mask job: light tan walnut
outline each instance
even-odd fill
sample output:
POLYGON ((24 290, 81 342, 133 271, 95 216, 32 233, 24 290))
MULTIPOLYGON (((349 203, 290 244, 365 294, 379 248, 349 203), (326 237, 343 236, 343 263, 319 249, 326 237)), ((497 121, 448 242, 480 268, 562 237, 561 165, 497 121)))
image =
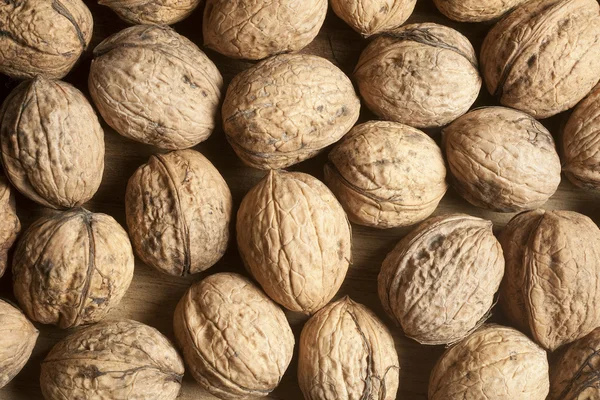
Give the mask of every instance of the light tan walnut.
POLYGON ((16 205, 13 191, 6 178, 0 173, 0 277, 2 277, 8 265, 8 253, 21 229, 21 224, 16 212, 16 205))
POLYGON ((416 0, 333 0, 329 3, 336 14, 356 31, 366 37, 395 29, 404 23, 411 16, 416 4, 416 0))
POLYGON ((170 25, 179 22, 187 17, 201 4, 202 0, 99 0, 98 3, 109 7, 122 19, 132 24, 155 24, 170 25))
POLYGON ((501 17, 505 14, 521 4, 530 0, 434 0, 434 3, 440 12, 452 20, 463 22, 479 22, 493 20, 501 17))

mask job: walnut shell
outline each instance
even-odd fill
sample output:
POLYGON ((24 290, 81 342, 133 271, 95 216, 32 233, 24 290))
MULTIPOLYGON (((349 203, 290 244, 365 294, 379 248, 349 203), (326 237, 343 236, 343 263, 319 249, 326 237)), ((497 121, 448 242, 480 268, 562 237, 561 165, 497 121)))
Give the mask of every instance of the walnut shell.
POLYGON ((548 363, 546 352, 521 333, 514 329, 496 325, 486 325, 445 352, 435 366, 430 377, 428 400, 492 399, 497 400, 545 400, 549 390, 548 363))
POLYGON ((177 340, 192 375, 201 387, 221 399, 243 399, 267 396, 279 383, 292 358, 295 340, 288 322, 282 310, 251 282, 239 275, 231 273, 219 273, 210 276, 192 286, 186 293, 177 306, 174 319, 174 329, 177 340))
POLYGON ((361 94, 369 109, 382 118, 419 128, 444 126, 467 112, 478 96, 482 83, 474 50, 467 38, 453 29, 433 23, 420 23, 407 25, 372 41, 362 53, 354 73, 361 94))
POLYGON ((186 18, 198 7, 202 0, 99 0, 98 4, 110 7, 121 19, 132 24, 155 24, 170 25, 178 22, 186 18))
POLYGON ((95 48, 89 76, 89 87, 90 93, 100 113, 109 125, 122 135, 134 140, 166 149, 179 149, 192 147, 208 138, 214 129, 221 97, 222 77, 214 64, 196 45, 167 26, 138 25, 123 30, 107 38, 95 48))
POLYGON ((556 192, 561 180, 561 165, 552 136, 543 125, 525 113, 502 107, 487 107, 472 111, 459 119, 443 130, 443 139, 446 156, 456 190, 473 205, 500 212, 511 212, 537 208, 542 205, 556 192))
POLYGON ((20 221, 16 213, 16 207, 14 194, 6 178, 0 174, 0 277, 3 276, 8 264, 8 253, 21 229, 20 221))
POLYGON ((156 154, 136 171, 129 181, 125 202, 128 227, 136 254, 147 264, 162 272, 174 275, 184 275, 197 273, 206 270, 217 262, 225 253, 229 239, 229 226, 232 210, 232 196, 226 182, 212 163, 199 152, 192 150, 180 150, 165 154, 156 154))
POLYGON ((39 335, 38 331, 25 316, 21 311, 4 301, 0 299, 0 389, 5 386, 18 374, 28 361, 30 357, 39 335))
POLYGON ((300 339, 298 369, 298 382, 306 400, 339 400, 362 399, 395 400, 399 381, 399 363, 392 335, 382 322, 366 307, 346 297, 328 305, 315 314, 304 326, 300 339))
POLYGON ((379 121, 372 121, 354 127, 333 149, 329 154, 329 160, 325 167, 325 181, 341 203, 353 223, 379 228, 387 228, 412 225, 425 219, 434 211, 447 190, 445 162, 440 149, 430 137, 421 131, 398 123, 379 121))
POLYGON ((237 154, 246 164, 258 169, 273 169, 284 168, 315 156, 324 148, 337 141, 352 128, 359 116, 360 102, 349 79, 345 74, 326 59, 314 55, 278 55, 264 61, 237 75, 228 87, 222 110, 224 130, 228 140, 237 154))
POLYGON ((318 34, 324 22, 328 7, 328 0, 280 0, 268 1, 246 0, 207 0, 203 20, 203 34, 205 46, 231 58, 242 59, 259 60, 273 55, 297 51, 308 45, 318 34))
POLYGON ((416 0, 331 0, 331 6, 334 12, 351 27, 356 31, 366 37, 376 34, 392 30, 403 24, 411 16, 416 4, 416 0))
POLYGON ((66 328, 97 322, 106 316, 109 311, 118 305, 129 286, 133 276, 134 260, 132 249, 126 232, 112 217, 78 208, 39 219, 33 223, 20 239, 16 248, 13 263, 14 294, 27 316, 34 321, 66 328))
POLYGON ((600 79, 600 8, 596 0, 534 0, 523 4, 492 28, 483 42, 481 53, 482 72, 489 92, 499 97, 501 104, 524 111, 538 118, 550 117, 572 107, 584 97, 600 79))
POLYGON ((170 341, 154 328, 132 320, 118 320, 103 322, 78 330, 55 345, 42 363, 40 383, 45 400, 83 399, 162 400, 175 400, 178 396, 184 372, 183 362, 170 341))
POLYGON ((440 12, 452 20, 463 22, 480 22, 498 19, 514 8, 530 0, 439 0, 433 0, 435 5, 440 12))
POLYGON ((310 175, 297 172, 270 171, 268 175, 249 191, 242 201, 237 216, 237 240, 240 253, 246 267, 270 297, 289 310, 307 313, 313 313, 328 303, 339 289, 344 279, 351 260, 351 229, 343 208, 325 185, 310 175))
POLYGON ((29 198, 44 206, 57 209, 76 207, 90 200, 99 188, 103 176, 105 147, 104 142, 104 132, 92 107, 80 91, 68 83, 37 77, 33 80, 24 82, 14 89, 5 101, 0 112, 0 141, 2 161, 8 178, 19 191, 29 198))
POLYGON ((502 249, 492 232, 493 222, 462 214, 453 214, 430 218, 402 239, 384 261, 378 280, 378 293, 387 314, 401 325, 406 335, 421 343, 430 345, 454 343, 466 337, 487 318, 504 273, 504 261, 502 249))
POLYGON ((38 75, 58 79, 62 78, 71 70, 91 41, 93 28, 93 20, 90 12, 82 0, 20 0, 18 1, 4 1, 0 9, 0 25, 2 32, 0 36, 0 72, 13 78, 20 79, 32 78, 38 75))
POLYGON ((527 333, 544 348, 552 350, 583 337, 600 325, 600 230, 587 216, 571 211, 554 211, 536 210, 519 214, 510 221, 499 237, 506 258, 506 272, 500 291, 500 303, 507 317, 522 331, 527 333))

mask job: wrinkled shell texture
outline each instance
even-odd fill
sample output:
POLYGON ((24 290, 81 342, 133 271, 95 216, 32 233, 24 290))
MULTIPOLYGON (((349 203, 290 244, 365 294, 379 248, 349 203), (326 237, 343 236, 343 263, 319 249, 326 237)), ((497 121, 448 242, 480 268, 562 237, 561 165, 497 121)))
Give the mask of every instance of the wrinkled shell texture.
POLYGON ((440 12, 449 18, 457 21, 466 22, 479 22, 497 19, 512 9, 530 0, 434 0, 434 3, 440 12))
POLYGON ((428 400, 495 399, 500 400, 544 400, 549 390, 548 363, 546 352, 521 333, 511 328, 494 325, 486 325, 445 352, 435 366, 430 377, 428 400))
POLYGON ((331 6, 335 13, 351 27, 356 31, 364 36, 368 36, 392 30, 399 27, 409 18, 413 11, 416 4, 416 0, 331 0, 331 6))
POLYGON ((42 364, 40 383, 45 400, 84 399, 155 400, 175 400, 179 392, 184 372, 183 362, 172 344, 158 330, 138 322, 129 320, 105 321, 77 331, 54 346, 42 364))
POLYGON ((0 26, 2 30, 0 37, 0 73, 19 79, 31 78, 38 75, 59 79, 63 77, 70 71, 92 39, 93 21, 90 11, 81 0, 22 0, 20 1, 5 1, 0 7, 0 26))
POLYGON ((287 167, 317 155, 324 148, 337 141, 352 128, 359 116, 360 101, 349 78, 339 69, 326 59, 314 55, 280 55, 264 61, 237 75, 228 87, 222 110, 223 126, 228 140, 237 154, 246 164, 259 169, 274 169, 287 167))
POLYGON ((266 177, 250 190, 241 203, 237 217, 237 240, 240 253, 246 267, 270 297, 288 309, 297 312, 312 313, 326 305, 338 291, 346 275, 351 259, 351 229, 343 208, 325 185, 310 175, 294 172, 272 171, 266 177))
POLYGON ((361 94, 369 109, 382 118, 419 128, 444 126, 467 112, 478 96, 482 82, 479 75, 476 55, 472 46, 466 37, 451 28, 431 23, 408 25, 376 39, 365 49, 361 55, 354 74, 361 94))
POLYGON ((6 178, 0 174, 0 277, 3 276, 8 264, 8 253, 21 229, 21 224, 16 212, 16 206, 14 194, 6 178))
POLYGON ((126 195, 126 207, 127 223, 136 254, 147 264, 163 272, 173 275, 184 275, 203 271, 215 264, 224 255, 229 239, 229 226, 232 210, 232 196, 226 183, 216 168, 200 153, 193 150, 180 150, 165 154, 157 154, 151 157, 148 163, 141 166, 130 179, 126 195))
POLYGON ((387 228, 412 225, 425 219, 434 211, 447 190, 445 162, 441 150, 432 138, 421 131, 398 123, 378 121, 357 125, 337 144, 329 154, 329 161, 325 167, 325 181, 341 203, 348 214, 350 220, 358 224, 380 228, 387 228))
POLYGON ((492 222, 462 214, 454 214, 430 218, 401 240, 395 248, 385 259, 378 280, 378 292, 384 308, 389 315, 401 325, 405 334, 423 344, 443 344, 452 343, 464 338, 485 320, 494 302, 494 296, 500 285, 504 271, 504 260, 501 246, 492 233, 492 222))
POLYGON ((487 107, 473 111, 458 119, 443 131, 443 139, 447 160, 456 190, 473 205, 501 212, 512 212, 537 208, 545 203, 557 190, 561 179, 561 165, 552 136, 544 126, 533 118, 524 113, 502 107, 487 107))
POLYGON ((192 147, 208 138, 215 126, 221 96, 222 78, 215 65, 196 45, 170 28, 163 26, 138 25, 126 29, 107 38, 95 48, 89 78, 90 93, 101 115, 109 125, 122 135, 134 140, 166 149, 180 149, 192 147))
POLYGON ((26 196, 44 206, 52 208, 70 208, 83 204, 92 198, 100 185, 103 176, 105 147, 104 142, 104 133, 93 109, 83 94, 70 84, 38 77, 33 80, 24 82, 15 89, 5 101, 0 116, 0 141, 2 161, 8 178, 15 187, 26 196))
POLYGON ((328 5, 328 0, 275 0, 271 1, 257 0, 207 0, 203 20, 203 34, 205 46, 231 58, 257 60, 278 54, 296 51, 305 47, 318 35, 326 16, 328 5))
POLYGON ((302 331, 299 348, 298 382, 306 400, 353 400, 366 399, 395 400, 399 381, 399 362, 393 339, 388 329, 370 310, 346 297, 328 305, 313 316, 305 325, 302 331))
POLYGON ((39 333, 36 328, 32 325, 22 312, 5 301, 0 300, 0 389, 7 384, 20 372, 29 359, 37 340, 39 333))
POLYGON ((177 306, 174 319, 174 328, 176 337, 190 371, 200 386, 212 394, 222 399, 235 399, 261 397, 266 396, 278 385, 292 358, 295 341, 293 334, 283 311, 260 290, 248 280, 239 275, 230 273, 219 273, 210 276, 192 286, 186 293, 177 306))
POLYGON ((132 24, 156 24, 169 25, 180 21, 188 17, 196 8, 201 2, 201 0, 99 0, 99 4, 110 7, 120 18, 132 24))
POLYGON ((21 237, 16 248, 13 263, 14 294, 24 311, 30 319, 45 324, 52 324, 65 328, 97 322, 119 303, 129 286, 133 276, 134 260, 132 249, 126 232, 113 218, 105 214, 93 213, 83 209, 75 209, 52 216, 39 219, 21 237))
POLYGON ((584 97, 600 79, 600 8, 596 0, 535 0, 523 4, 492 28, 483 42, 481 53, 482 72, 489 92, 499 97, 501 104, 522 110, 539 119, 549 117, 572 107, 584 97))
POLYGON ((552 350, 585 336, 600 324, 600 230, 590 218, 572 211, 551 211, 537 210, 520 214, 512 219, 501 234, 499 239, 504 251, 506 262, 506 270, 500 293, 500 302, 507 317, 521 330, 527 333, 544 348, 552 350))

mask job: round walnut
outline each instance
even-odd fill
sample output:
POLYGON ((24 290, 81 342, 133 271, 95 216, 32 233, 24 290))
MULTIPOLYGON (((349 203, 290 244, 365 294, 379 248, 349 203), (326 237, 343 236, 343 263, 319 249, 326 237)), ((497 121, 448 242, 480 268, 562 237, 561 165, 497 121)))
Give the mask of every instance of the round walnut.
POLYGON ((39 219, 27 230, 17 244, 13 262, 13 271, 14 293, 24 311, 30 319, 45 324, 52 324, 65 328, 94 323, 104 318, 109 311, 118 305, 129 286, 133 276, 134 260, 132 249, 126 232, 112 217, 79 208, 39 219))
POLYGON ((154 328, 132 320, 118 320, 102 322, 77 331, 56 344, 42 363, 40 383, 45 400, 84 399, 120 399, 175 400, 178 396, 184 372, 183 362, 170 341, 154 328))
POLYGON ((498 399, 513 400, 545 400, 549 390, 548 362, 546 352, 517 330, 496 325, 486 325, 445 352, 435 366, 430 377, 428 400, 498 399))
POLYGON ((6 178, 0 174, 0 277, 2 277, 8 265, 8 253, 21 229, 20 221, 16 213, 16 206, 13 192, 6 178))
POLYGON ((434 0, 434 3, 440 12, 452 20, 463 22, 479 22, 493 20, 500 18, 506 13, 523 3, 530 0, 434 0))
POLYGON ((362 53, 355 71, 355 75, 361 95, 369 108, 377 115, 385 119, 420 128, 444 126, 467 112, 478 96, 481 86, 476 55, 472 46, 466 37, 451 28, 431 23, 421 23, 404 26, 372 41, 362 53))
POLYGON ((230 273, 219 273, 210 276, 192 286, 186 293, 177 306, 174 318, 174 327, 175 335, 191 373, 201 387, 221 399, 242 399, 264 397, 277 387, 291 360, 295 341, 291 329, 283 311, 260 290, 248 280, 239 275, 230 273))
POLYGON ((178 22, 188 17, 196 8, 202 0, 107 0, 99 0, 98 3, 109 7, 122 19, 132 24, 155 24, 170 25, 178 22))
POLYGON ((157 154, 151 157, 148 163, 140 166, 129 181, 125 198, 127 222, 132 242, 137 255, 147 264, 162 272, 173 275, 186 275, 204 271, 216 263, 225 253, 229 239, 229 226, 232 210, 232 197, 227 184, 218 171, 202 154, 193 150, 180 150, 165 154, 157 154))
POLYGON ((90 200, 99 188, 103 176, 105 147, 104 142, 104 133, 93 109, 83 94, 70 84, 37 76, 35 79, 21 83, 6 99, 0 112, 0 141, 2 162, 9 180, 19 191, 29 198, 46 207, 61 209, 76 207, 90 200))
POLYGON ((32 78, 38 75, 59 79, 67 75, 91 41, 93 28, 93 20, 90 12, 82 0, 21 0, 17 1, 4 1, 0 9, 0 73, 19 79, 32 78))
POLYGON ((504 261, 502 249, 492 232, 493 224, 489 221, 462 214, 453 214, 431 218, 403 238, 384 260, 378 281, 378 292, 384 308, 389 315, 400 324, 406 335, 423 344, 433 345, 455 343, 468 335, 487 319, 504 272, 504 261))
POLYGON ((352 128, 359 116, 360 102, 348 77, 340 70, 324 58, 310 55, 280 55, 264 61, 237 75, 228 87, 222 110, 224 130, 230 143, 237 154, 246 164, 258 169, 274 169, 287 167, 317 155, 321 150, 337 141, 352 128))
POLYGON ((583 337, 600 325, 600 230, 587 216, 571 211, 554 211, 536 210, 517 215, 508 224, 499 238, 503 248, 506 260, 506 271, 500 292, 500 302, 507 316, 517 328, 527 333, 544 348, 552 350, 583 337))
POLYGON ((600 8, 597 0, 533 0, 523 4, 492 28, 483 42, 481 53, 482 72, 489 92, 499 97, 501 104, 522 110, 538 118, 550 117, 572 107, 584 97, 600 79, 600 8))
POLYGON ((325 167, 325 181, 341 203, 348 214, 350 220, 358 224, 379 228, 388 228, 412 225, 425 219, 434 211, 447 190, 445 162, 439 147, 428 135, 416 129, 398 123, 378 121, 374 121, 355 126, 329 154, 329 160, 325 167))
POLYGON ((222 78, 216 67, 196 45, 170 28, 163 26, 138 25, 123 30, 107 38, 95 48, 89 78, 90 93, 100 113, 109 125, 122 135, 134 140, 167 149, 180 149, 192 147, 208 138, 215 126, 221 96, 222 78))
POLYGON ((443 130, 443 141, 449 167, 456 190, 473 205, 501 212, 512 212, 537 208, 545 203, 557 190, 561 179, 561 166, 553 138, 546 128, 532 117, 522 112, 501 107, 487 107, 472 111, 459 119, 443 130))
POLYGON ((403 24, 411 16, 416 4, 416 0, 331 0, 331 7, 336 14, 356 31, 366 37, 376 34, 392 30, 403 24))
POLYGON ((368 308, 346 297, 328 305, 315 314, 304 326, 300 339, 298 370, 298 382, 306 400, 340 400, 363 399, 395 400, 399 381, 399 362, 393 339, 389 331, 384 325, 368 308))
POLYGON ((205 46, 231 58, 242 59, 259 60, 273 55, 297 51, 308 45, 318 34, 325 19, 328 7, 328 0, 280 0, 268 1, 246 0, 207 0, 203 20, 203 34, 205 46))
POLYGON ((289 310, 306 313, 313 313, 327 304, 339 290, 351 262, 351 229, 343 208, 325 185, 310 175, 296 172, 271 171, 266 177, 250 190, 241 203, 237 216, 237 239, 239 251, 246 267, 270 297, 289 310))

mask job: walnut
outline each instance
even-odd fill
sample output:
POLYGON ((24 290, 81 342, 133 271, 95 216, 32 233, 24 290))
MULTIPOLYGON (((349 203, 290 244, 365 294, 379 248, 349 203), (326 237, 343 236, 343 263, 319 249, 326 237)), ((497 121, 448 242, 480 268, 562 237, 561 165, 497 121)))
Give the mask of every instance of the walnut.
POLYGON ((13 262, 13 271, 14 293, 24 311, 30 319, 45 324, 52 324, 65 328, 97 322, 119 303, 129 286, 133 276, 134 260, 132 249, 126 232, 112 217, 78 208, 39 219, 29 227, 17 244, 13 262))
POLYGON ((246 0, 207 0, 203 20, 203 34, 205 46, 231 58, 242 59, 259 60, 273 55, 297 51, 308 45, 318 34, 324 22, 328 7, 328 0, 280 0, 268 1, 246 0))
POLYGON ((16 206, 13 192, 6 178, 0 174, 0 277, 3 276, 8 264, 8 253, 21 229, 20 221, 16 213, 16 206))
POLYGON ((359 116, 360 102, 348 77, 340 70, 324 58, 310 55, 280 55, 266 60, 237 75, 228 87, 223 106, 223 127, 228 140, 239 157, 250 166, 262 169, 284 168, 317 155, 324 148, 337 141, 352 128, 359 116))
POLYGON ((225 253, 229 239, 229 226, 232 210, 232 197, 228 186, 216 168, 199 152, 192 150, 180 150, 165 154, 156 154, 136 171, 129 181, 126 194, 126 207, 127 223, 136 254, 147 264, 162 272, 174 275, 194 274, 206 270, 217 262, 225 253))
POLYGON ((521 4, 530 0, 440 0, 434 0, 434 3, 440 12, 452 20, 463 22, 479 22, 493 20, 497 19, 521 4))
POLYGON ((248 280, 239 275, 231 273, 219 273, 210 276, 192 286, 180 301, 175 311, 174 324, 175 335, 191 373, 201 387, 221 399, 242 399, 267 396, 279 383, 292 358, 295 340, 288 322, 283 311, 260 290, 248 280))
POLYGON ((409 24, 372 41, 362 53, 355 71, 355 75, 361 95, 369 108, 377 115, 385 119, 419 128, 444 126, 468 111, 478 96, 481 86, 476 55, 472 46, 466 37, 451 28, 431 23, 409 24))
POLYGON ((384 308, 389 315, 401 325, 405 334, 423 344, 446 344, 456 342, 467 336, 487 318, 504 273, 504 261, 502 249, 492 232, 493 222, 462 214, 453 214, 430 218, 402 239, 384 260, 378 281, 378 292, 384 308))
POLYGON ((447 190, 445 162, 440 149, 430 137, 421 131, 398 123, 378 121, 373 121, 356 126, 333 149, 329 154, 329 161, 325 167, 325 181, 344 207, 350 220, 358 224, 380 228, 387 228, 412 225, 425 219, 434 211, 447 190))
POLYGON ((300 339, 298 369, 298 382, 306 400, 334 399, 338 400, 365 399, 395 400, 399 381, 399 363, 392 335, 382 322, 367 308, 346 297, 328 305, 315 314, 304 326, 300 339))
POLYGON ((266 177, 250 190, 241 203, 237 217, 237 239, 239 251, 246 267, 270 297, 289 310, 306 313, 314 313, 328 303, 334 296, 342 284, 351 261, 351 229, 343 208, 325 185, 310 175, 296 172, 270 171, 266 177))
POLYGON ((103 322, 81 329, 56 344, 42 363, 40 383, 45 400, 83 399, 162 400, 175 400, 178 396, 184 372, 183 362, 170 341, 154 328, 132 320, 118 320, 103 322))
POLYGON ((81 205, 91 199, 99 187, 103 177, 105 148, 104 141, 104 133, 93 109, 83 94, 70 84, 37 76, 35 79, 21 83, 6 99, 0 112, 0 141, 2 161, 8 178, 19 191, 31 199, 47 207, 54 208, 70 208, 81 205))
POLYGON ((593 88, 600 78, 600 8, 596 0, 533 0, 523 4, 492 28, 483 42, 481 53, 482 74, 490 93, 499 97, 501 104, 527 112, 537 118, 547 118, 572 107, 578 102, 593 88))
POLYGON ((545 400, 549 390, 548 363, 546 352, 521 333, 514 329, 496 325, 486 325, 473 334, 449 349, 441 356, 430 376, 429 393, 428 400, 498 399, 505 400, 545 400))
POLYGON ((109 125, 122 135, 134 140, 167 149, 179 149, 192 147, 208 138, 214 129, 221 96, 222 78, 215 65, 196 45, 170 28, 163 26, 138 25, 123 30, 107 38, 95 48, 89 78, 90 93, 100 113, 109 125))
POLYGON ((356 31, 366 37, 376 34, 392 30, 403 24, 411 16, 416 4, 416 0, 331 0, 331 7, 336 14, 356 31))
POLYGON ((98 3, 109 7, 123 20, 132 24, 157 24, 170 25, 178 22, 188 17, 198 6, 202 0, 104 0, 99 0, 98 3))
POLYGON ((600 325, 600 229, 587 217, 572 211, 554 211, 536 210, 517 215, 509 223, 499 237, 506 259, 506 270, 500 293, 500 302, 505 313, 517 328, 527 333, 544 348, 552 350, 583 337, 600 325))
POLYGON ((552 136, 543 125, 525 113, 502 107, 487 107, 472 111, 459 119, 443 130, 443 141, 450 170, 456 190, 473 205, 501 212, 511 212, 536 208, 544 204, 556 191, 561 179, 561 165, 552 136))

